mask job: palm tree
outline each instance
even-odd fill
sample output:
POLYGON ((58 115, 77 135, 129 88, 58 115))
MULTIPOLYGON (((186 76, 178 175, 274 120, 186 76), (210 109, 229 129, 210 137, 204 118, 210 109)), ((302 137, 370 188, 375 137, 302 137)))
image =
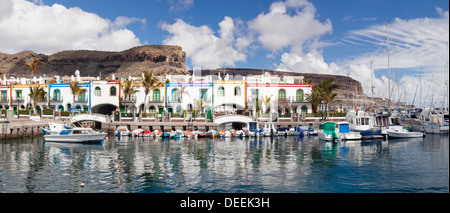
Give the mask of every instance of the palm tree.
POLYGON ((194 115, 199 112, 201 112, 205 109, 206 105, 206 103, 204 99, 198 99, 200 100, 195 100, 196 108, 197 112, 194 115))
POLYGON ((131 101, 130 96, 135 93, 138 92, 132 84, 132 80, 128 80, 130 79, 126 80, 122 86, 122 90, 124 95, 124 97, 126 101, 131 101))
POLYGON ((72 108, 74 109, 75 104, 75 100, 76 96, 78 96, 86 92, 87 90, 85 88, 81 88, 81 86, 77 81, 73 81, 69 83, 70 85, 71 90, 73 97, 73 103, 72 108))
POLYGON ((161 84, 156 76, 153 75, 153 70, 152 72, 148 71, 146 71, 142 73, 142 81, 144 89, 145 94, 144 103, 144 107, 147 108, 147 100, 146 102, 147 97, 151 90, 155 89, 156 88, 161 84))
MULTIPOLYGON (((32 58, 34 59, 29 60, 26 62, 26 66, 29 68, 30 72, 34 78, 35 73, 36 74, 37 74, 40 68, 40 66, 44 63, 39 60, 41 59, 36 58, 32 58)), ((31 80, 30 83, 31 85, 31 80)))
POLYGON ((177 92, 177 96, 181 99, 178 100, 182 101, 183 97, 183 94, 188 94, 188 91, 186 91, 186 86, 180 84, 180 90, 178 94, 177 92))
POLYGON ((304 79, 303 82, 303 84, 312 84, 313 82, 313 80, 311 79, 304 79))
POLYGON ((47 92, 45 92, 44 88, 41 88, 40 85, 33 87, 30 84, 30 93, 29 95, 33 102, 34 109, 36 109, 37 105, 37 102, 40 101, 44 100, 45 96, 46 96, 47 92))
POLYGON ((312 107, 313 113, 317 112, 317 108, 321 102, 322 101, 321 96, 322 98, 322 91, 320 89, 319 85, 314 85, 311 94, 307 95, 306 100, 308 102, 310 102, 312 107))
POLYGON ((132 85, 132 81, 130 80, 126 80, 122 86, 123 93, 125 97, 125 100, 129 100, 131 95, 139 91, 133 86, 135 85, 132 85))
MULTIPOLYGON (((328 109, 332 106, 335 101, 336 96, 337 98, 337 93, 335 93, 332 91, 341 87, 338 84, 332 83, 336 80, 332 78, 329 79, 325 80, 318 86, 321 88, 322 93, 321 95, 323 100, 327 103, 328 109)), ((328 110, 327 111, 328 113, 328 110)))
POLYGON ((269 108, 270 110, 270 105, 271 97, 274 95, 267 96, 266 94, 263 99, 263 103, 265 107, 265 111, 262 113, 265 113, 269 108))

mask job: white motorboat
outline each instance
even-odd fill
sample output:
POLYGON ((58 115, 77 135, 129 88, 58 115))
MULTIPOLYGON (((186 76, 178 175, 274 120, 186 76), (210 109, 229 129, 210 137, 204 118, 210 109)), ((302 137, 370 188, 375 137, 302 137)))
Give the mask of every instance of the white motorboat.
POLYGON ((338 122, 337 124, 338 128, 336 128, 336 132, 342 140, 357 140, 361 139, 361 134, 358 132, 354 132, 350 131, 349 124, 348 122, 338 122))
POLYGON ((391 125, 389 129, 387 131, 388 136, 394 138, 412 138, 423 137, 425 133, 421 132, 412 132, 407 130, 401 125, 391 125))
POLYGON ((133 137, 137 137, 141 136, 141 132, 142 134, 145 130, 139 128, 134 130, 131 132, 131 134, 133 137))
POLYGON ((322 128, 320 129, 324 130, 318 133, 318 135, 320 140, 331 141, 335 141, 340 139, 338 134, 337 134, 335 130, 336 130, 335 123, 333 122, 328 122, 321 124, 322 128))
POLYGON ((127 126, 118 126, 115 132, 116 135, 119 136, 129 136, 131 133, 129 129, 128 130, 127 126))
POLYGON ((358 132, 360 133, 362 138, 369 139, 378 138, 382 138, 381 131, 382 133, 381 128, 377 127, 374 126, 374 117, 368 112, 363 111, 359 110, 360 111, 349 110, 346 115, 345 121, 349 122, 350 130, 354 132, 358 132))
POLYGON ((47 142, 51 142, 74 143, 101 143, 104 139, 108 133, 101 133, 93 131, 91 128, 73 127, 69 127, 64 124, 50 123, 49 124, 50 129, 41 128, 44 135, 44 140, 47 142))

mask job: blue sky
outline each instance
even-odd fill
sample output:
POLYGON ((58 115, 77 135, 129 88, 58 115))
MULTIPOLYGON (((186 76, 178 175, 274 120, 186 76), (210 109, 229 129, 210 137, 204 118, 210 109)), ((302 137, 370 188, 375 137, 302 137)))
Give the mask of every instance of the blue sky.
MULTIPOLYGON (((442 85, 448 84, 448 74, 444 74, 448 62, 447 58, 449 34, 449 2, 445 0, 383 0, 371 1, 349 0, 287 0, 275 1, 253 0, 240 1, 234 0, 130 0, 126 1, 112 0, 1 0, 0 9, 0 52, 12 53, 27 50, 49 54, 68 49, 89 49, 118 51, 145 44, 174 44, 182 46, 187 54, 186 68, 190 69, 194 67, 211 68, 227 67, 248 68, 261 68, 263 63, 265 68, 297 72, 333 74, 350 76, 361 82, 366 94, 370 95, 370 80, 374 78, 375 96, 388 96, 386 87, 387 79, 386 23, 390 21, 391 47, 390 65, 393 76, 400 75, 399 86, 406 91, 407 99, 411 100, 419 78, 425 86, 432 82, 442 85), (370 60, 373 64, 374 76, 370 71, 370 60)), ((437 89, 436 96, 443 99, 446 94, 442 89, 437 89)))

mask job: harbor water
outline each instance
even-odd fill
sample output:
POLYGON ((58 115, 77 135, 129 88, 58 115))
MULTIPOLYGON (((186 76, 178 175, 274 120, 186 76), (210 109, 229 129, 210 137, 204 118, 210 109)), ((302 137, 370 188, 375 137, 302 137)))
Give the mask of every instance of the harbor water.
POLYGON ((428 134, 425 138, 354 141, 334 143, 321 141, 316 137, 239 138, 215 138, 185 139, 119 138, 109 135, 102 145, 44 143, 41 136, 0 141, 0 192, 5 193, 79 192, 138 193, 142 192, 155 193, 235 193, 239 192, 250 193, 282 192, 293 193, 449 193, 449 135, 428 134))

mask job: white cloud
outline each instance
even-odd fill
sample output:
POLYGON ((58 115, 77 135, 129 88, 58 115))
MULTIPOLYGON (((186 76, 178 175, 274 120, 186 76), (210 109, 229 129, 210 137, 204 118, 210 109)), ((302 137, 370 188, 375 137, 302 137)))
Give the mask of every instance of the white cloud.
POLYGON ((168 0, 168 1, 170 5, 169 11, 172 12, 177 12, 189 9, 190 8, 194 5, 194 0, 168 0))
POLYGON ((13 53, 25 50, 31 50, 42 53, 51 54, 61 50, 74 49, 84 49, 118 51, 140 45, 140 41, 133 32, 124 27, 132 22, 140 22, 146 24, 145 19, 140 19, 123 17, 119 17, 113 22, 107 19, 102 18, 96 14, 86 12, 79 8, 67 8, 59 4, 54 4, 50 6, 39 4, 39 5, 23 0, 3 0, 0 6, 0 11, 10 11, 7 13, 0 15, 0 52, 13 53))
POLYGON ((225 17, 224 20, 219 23, 219 37, 207 26, 205 25, 198 27, 185 23, 182 19, 177 19, 175 23, 171 24, 163 23, 161 26, 162 29, 168 31, 171 35, 163 41, 164 44, 173 45, 180 45, 186 53, 191 59, 193 66, 199 66, 203 68, 219 68, 223 66, 235 66, 235 61, 246 61, 246 55, 238 50, 245 47, 246 43, 245 39, 235 39, 235 25, 233 19, 229 17, 225 17))
POLYGON ((302 46, 306 41, 320 36, 326 33, 330 33, 332 30, 331 20, 327 20, 323 23, 316 19, 315 16, 316 9, 313 5, 305 0, 290 0, 283 2, 275 2, 271 4, 269 13, 265 14, 264 13, 260 14, 254 19, 248 22, 249 29, 258 33, 257 40, 262 44, 264 48, 274 51, 276 51, 289 46, 302 46), (289 10, 296 10, 295 14, 291 15, 289 10))
POLYGON ((279 71, 284 70, 305 73, 331 74, 338 74, 341 70, 339 66, 335 63, 327 64, 324 60, 323 56, 316 50, 313 50, 305 55, 299 54, 293 52, 287 53, 283 53, 281 57, 281 62, 279 65, 275 65, 279 71))
MULTIPOLYGON (((402 72, 400 79, 400 92, 405 88, 406 100, 411 102, 414 97, 414 93, 420 78, 423 85, 435 84, 439 86, 435 94, 435 100, 442 100, 445 95, 446 89, 443 89, 446 80, 448 83, 448 75, 445 70, 448 62, 448 46, 446 46, 449 36, 449 12, 436 7, 437 14, 441 17, 433 18, 426 17, 406 20, 397 18, 389 24, 390 50, 390 65, 392 77, 391 78, 391 89, 395 87, 399 88, 396 77, 398 72, 402 72)), ((345 67, 349 76, 361 82, 364 88, 366 94, 370 95, 370 72, 369 63, 373 60, 373 68, 377 73, 377 70, 387 69, 387 31, 386 24, 374 25, 364 29, 352 31, 348 35, 343 42, 350 46, 361 45, 378 47, 374 51, 357 56, 352 59, 340 62, 341 66, 345 67)), ((389 97, 387 76, 383 76, 378 78, 374 78, 376 96, 385 97, 389 97)), ((418 92, 417 96, 421 95, 426 97, 426 90, 422 85, 422 90, 418 92)), ((426 107, 429 107, 429 102, 431 99, 431 91, 428 99, 426 107)), ((394 91, 394 97, 398 96, 397 90, 394 91)))

